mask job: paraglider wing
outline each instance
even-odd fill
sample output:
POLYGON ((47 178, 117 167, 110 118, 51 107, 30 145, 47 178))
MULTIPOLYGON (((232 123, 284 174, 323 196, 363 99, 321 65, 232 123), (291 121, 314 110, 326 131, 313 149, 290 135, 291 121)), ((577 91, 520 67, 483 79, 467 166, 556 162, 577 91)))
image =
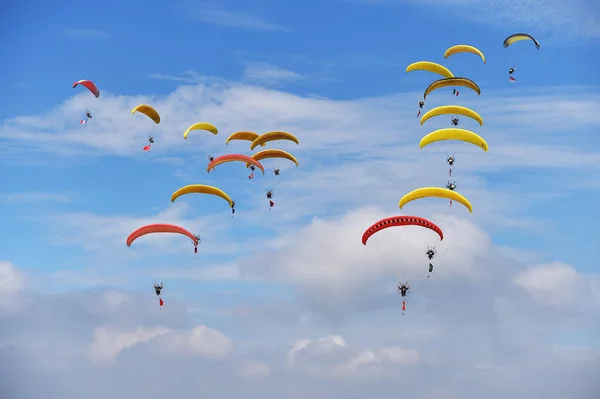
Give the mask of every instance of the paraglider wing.
POLYGON ((179 197, 183 195, 194 193, 215 195, 227 201, 231 208, 233 201, 225 192, 220 189, 216 187, 206 185, 198 184, 184 186, 179 189, 172 194, 171 201, 173 202, 179 197))
MULTIPOLYGON (((298 168, 299 164, 297 160, 294 156, 287 152, 282 150, 276 149, 267 149, 254 154, 251 158, 255 159, 257 161, 262 161, 263 159, 276 158, 281 158, 289 160, 295 163, 298 168)), ((248 167, 251 165, 247 162, 246 167, 248 167)))
POLYGON ((441 106, 434 108, 427 112, 421 117, 420 124, 423 125, 425 121, 433 117, 446 114, 457 114, 469 117, 475 120, 483 127, 483 120, 481 116, 477 113, 471 109, 466 107, 455 105, 447 105, 445 106, 441 106))
POLYGON ((85 87, 97 98, 98 98, 100 94, 99 90, 95 84, 92 81, 88 80, 80 80, 74 83, 73 83, 72 87, 74 88, 79 85, 81 85, 85 87))
MULTIPOLYGON (((229 136, 226 140, 226 145, 228 145, 229 141, 236 140, 253 141, 260 136, 259 135, 259 134, 253 132, 245 131, 237 131, 239 132, 235 132, 229 136)), ((262 147, 266 144, 261 144, 262 147)))
POLYGON ((455 77, 451 78, 446 78, 435 81, 428 86, 424 93, 424 99, 432 92, 437 89, 446 87, 451 86, 460 86, 472 89, 474 91, 479 95, 481 94, 480 88, 478 86, 475 82, 467 78, 459 77, 455 77))
POLYGON ((467 142, 477 146, 484 150, 486 153, 488 150, 488 143, 480 136, 475 133, 468 130, 456 128, 446 128, 433 131, 422 138, 420 145, 421 149, 429 144, 440 141, 449 140, 455 140, 467 142))
POLYGON ((380 231, 391 227, 415 225, 416 226, 421 226, 429 229, 437 233, 442 241, 443 239, 443 232, 437 225, 426 219, 415 216, 394 216, 388 218, 382 219, 371 226, 363 233, 362 240, 363 245, 365 245, 370 237, 380 231))
POLYGON ((505 39, 503 43, 503 47, 506 48, 518 41, 527 40, 531 40, 539 51, 540 47, 540 43, 532 36, 528 34, 524 33, 516 33, 509 36, 505 39))
POLYGON ((195 247, 199 244, 193 234, 182 227, 170 224, 151 224, 140 228, 135 231, 127 238, 126 243, 128 247, 138 238, 148 234, 155 233, 170 233, 181 234, 186 236, 190 238, 193 242, 195 247))
POLYGON ((255 139, 252 143, 250 149, 253 150, 256 146, 264 144, 270 141, 281 140, 286 140, 296 142, 294 143, 299 144, 299 140, 293 135, 289 133, 281 131, 273 131, 264 134, 255 139))
POLYGON ((448 57, 458 53, 469 52, 480 56, 483 61, 484 65, 486 62, 486 60, 484 55, 480 50, 473 46, 467 45, 456 45, 447 49, 444 54, 444 58, 448 58, 448 57))
POLYGON ((160 116, 156 110, 152 107, 148 105, 144 104, 141 104, 132 109, 132 114, 139 112, 147 116, 151 119, 157 124, 159 124, 161 120, 160 116))
POLYGON ((255 166, 261 170, 263 174, 265 173, 263 165, 259 162, 249 156, 244 155, 240 154, 228 154, 230 155, 225 155, 215 158, 209 164, 207 168, 207 173, 215 167, 221 164, 236 161, 246 162, 255 166))
POLYGON ((187 139, 188 133, 193 130, 204 130, 212 133, 215 135, 219 134, 218 133, 218 129, 213 125, 209 123, 205 122, 200 122, 190 126, 183 134, 184 139, 187 139))
POLYGON ((420 61, 410 64, 406 69, 406 73, 418 70, 426 71, 438 74, 446 78, 454 77, 453 73, 448 69, 442 65, 433 62, 425 61, 420 61))
POLYGON ((450 190, 445 188, 435 187, 426 187, 417 189, 407 194, 399 200, 399 208, 402 209, 404 205, 412 201, 423 198, 430 197, 434 197, 443 198, 455 201, 462 204, 469 209, 472 214, 472 206, 470 202, 463 196, 455 191, 450 190))

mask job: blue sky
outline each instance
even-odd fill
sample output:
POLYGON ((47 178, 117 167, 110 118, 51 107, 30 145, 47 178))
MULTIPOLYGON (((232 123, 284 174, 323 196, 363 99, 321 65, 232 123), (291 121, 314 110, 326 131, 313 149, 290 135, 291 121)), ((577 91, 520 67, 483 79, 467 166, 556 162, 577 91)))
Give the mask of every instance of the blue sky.
MULTIPOLYGON (((9 358, 37 360, 14 367, 9 394, 25 399, 38 393, 20 382, 35 378, 50 397, 101 397, 107 380, 124 395, 160 396, 162 387, 146 387, 130 368, 163 360, 173 371, 164 384, 180 397, 203 394, 233 397, 239 389, 251 397, 279 397, 294 385, 293 397, 348 397, 349 393, 387 395, 402 387, 416 397, 531 397, 580 389, 582 399, 595 388, 589 373, 600 365, 599 327, 600 281, 597 270, 600 182, 600 103, 598 6, 591 1, 490 1, 393 1, 339 0, 323 2, 228 1, 125 4, 114 2, 11 5, 1 18, 0 52, 10 61, 0 64, 0 89, 6 100, 0 110, 0 218, 3 228, 0 244, 0 295, 7 306, 0 314, 9 327, 0 334, 0 350, 9 358), (419 60, 438 62, 480 84, 481 96, 462 88, 458 98, 444 88, 429 95, 426 108, 452 103, 473 108, 485 119, 483 128, 465 118, 460 124, 481 134, 491 146, 488 154, 463 143, 440 143, 418 150, 420 137, 449 123, 445 115, 418 125, 417 102, 436 75, 419 71, 405 74, 406 65, 419 60), (361 232, 378 219, 400 213, 397 200, 414 188, 447 184, 446 153, 456 153, 456 189, 472 201, 474 214, 441 200, 421 200, 406 205, 404 212, 430 218, 446 232, 432 279, 425 278, 423 248, 436 242, 428 232, 415 229, 386 230, 362 247, 361 232), (249 181, 244 166, 228 164, 207 175, 207 154, 250 153, 246 142, 224 143, 226 136, 237 130, 286 130, 298 136, 301 145, 281 142, 273 146, 294 153, 301 166, 265 160, 266 174, 249 181), (203 237, 196 260, 188 241, 180 237, 144 237, 127 249, 124 239, 139 226, 158 222, 176 223, 203 237), (171 204, 170 196, 178 187, 195 183, 217 185, 235 198, 239 208, 234 218, 222 199, 188 195, 171 204), (531 384, 531 380, 561 372, 547 364, 568 362, 577 379, 531 384), (487 64, 471 53, 442 58, 445 49, 455 44, 472 44, 485 53, 487 64), (503 38, 520 30, 533 34, 542 45, 539 51, 529 41, 502 48, 503 38), (411 280, 408 315, 400 316, 396 280, 411 280), (160 125, 130 110, 141 102, 153 105, 162 116, 160 125), (183 141, 182 132, 200 120, 215 124, 220 133, 193 132, 183 141), (159 314, 151 286, 154 281, 165 281, 165 307, 159 314), (73 81, 92 79, 102 92, 98 99, 73 81), (78 123, 86 107, 95 116, 85 128, 78 123), (269 211, 265 191, 275 189, 275 207, 269 211), (436 378, 434 386, 417 383, 424 372, 436 378), (507 69, 516 65, 516 84, 507 84, 507 69), (148 154, 141 150, 150 134, 157 140, 148 154), (198 381, 179 380, 191 369, 198 370, 198 381), (64 354, 64 362, 49 364, 52 352, 64 354), (74 377, 56 379, 57 370, 68 371, 74 377), (216 380, 229 387, 221 392, 211 384, 216 380), (282 166, 281 178, 273 177, 272 167, 282 166), (499 375, 507 382, 501 388, 493 382, 499 375)), ((161 369, 150 367, 146 375, 159 376, 161 369)))

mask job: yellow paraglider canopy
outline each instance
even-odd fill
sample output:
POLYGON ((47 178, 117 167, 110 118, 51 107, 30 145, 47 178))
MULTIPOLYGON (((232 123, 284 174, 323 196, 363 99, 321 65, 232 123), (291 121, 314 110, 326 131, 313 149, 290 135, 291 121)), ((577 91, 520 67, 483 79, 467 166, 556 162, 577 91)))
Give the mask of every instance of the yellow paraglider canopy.
POLYGON ((402 209, 404 205, 412 201, 428 197, 435 197, 448 199, 463 204, 472 213, 473 209, 471 203, 463 196, 455 191, 449 189, 437 187, 426 187, 417 189, 407 194, 399 200, 399 208, 402 209))
POLYGON ((475 82, 467 78, 459 77, 454 77, 452 78, 446 78, 435 81, 428 86, 424 93, 424 99, 433 91, 437 89, 446 87, 451 86, 460 86, 469 88, 475 91, 479 96, 481 93, 480 89, 475 82))
POLYGON ((513 44, 513 43, 524 40, 529 40, 533 41, 534 44, 539 51, 540 47, 540 44, 534 37, 529 34, 525 33, 516 33, 509 36, 505 39, 503 43, 503 47, 506 48, 513 44))
POLYGON ((157 124, 159 124, 161 120, 160 116, 156 110, 152 107, 148 105, 144 104, 141 104, 132 109, 132 114, 139 112, 147 116, 151 119, 157 124))
POLYGON ((444 54, 444 58, 448 58, 448 57, 458 53, 468 52, 471 53, 478 55, 482 58, 484 64, 486 64, 486 60, 484 55, 480 50, 473 46, 467 45, 456 45, 447 49, 444 54))
POLYGON ((250 150, 254 150, 256 146, 264 144, 270 141, 281 140, 286 140, 296 142, 294 143, 299 144, 299 140, 293 135, 289 133, 281 131, 273 131, 264 134, 255 139, 251 144, 250 150))
MULTIPOLYGON (((229 141, 238 140, 250 141, 251 142, 255 140, 255 139, 259 137, 259 134, 253 132, 247 131, 237 131, 230 135, 226 140, 226 145, 228 145, 229 141)), ((261 145, 264 146, 264 144, 261 145)))
MULTIPOLYGON (((251 158, 255 159, 256 161, 260 161, 264 159, 275 158, 281 158, 289 160, 295 163, 298 168, 299 164, 297 160, 292 154, 285 151, 277 149, 267 149, 254 154, 251 158)), ((246 163, 246 167, 250 167, 250 163, 246 163)))
POLYGON ((215 195, 227 201, 231 207, 233 203, 232 199, 223 191, 221 189, 211 186, 199 184, 185 186, 177 190, 172 194, 171 201, 173 202, 179 197, 183 195, 194 193, 215 195))
POLYGON ((420 149, 432 143, 447 140, 457 140, 467 142, 477 146, 484 150, 486 153, 488 150, 488 144, 483 138, 475 133, 468 130, 456 128, 446 128, 433 131, 422 138, 420 142, 420 149))
POLYGON ((442 65, 433 62, 425 61, 421 61, 410 64, 406 69, 407 73, 412 71, 421 70, 430 72, 438 74, 445 77, 445 78, 449 78, 454 77, 453 73, 448 69, 442 65))
POLYGON ((432 109, 427 112, 421 117, 420 124, 423 125, 425 121, 433 117, 441 115, 450 114, 456 114, 466 116, 471 118, 475 120, 483 127, 483 120, 481 116, 476 112, 469 108, 461 106, 455 105, 447 105, 445 106, 440 106, 432 109))
POLYGON ((193 130, 204 130, 212 133, 215 135, 219 134, 218 133, 218 129, 213 125, 209 123, 205 122, 200 122, 190 126, 183 134, 184 139, 187 139, 188 133, 193 130))

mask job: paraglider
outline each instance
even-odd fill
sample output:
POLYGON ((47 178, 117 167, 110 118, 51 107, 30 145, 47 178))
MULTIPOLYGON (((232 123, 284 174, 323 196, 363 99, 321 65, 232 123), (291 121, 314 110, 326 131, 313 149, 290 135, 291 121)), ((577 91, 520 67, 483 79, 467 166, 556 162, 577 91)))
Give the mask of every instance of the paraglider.
POLYGON ((483 127, 483 120, 481 116, 476 112, 469 108, 461 106, 455 105, 446 105, 444 106, 440 106, 432 109, 427 112, 421 117, 420 124, 423 125, 425 121, 436 116, 443 115, 449 115, 456 114, 468 117, 478 122, 483 127))
POLYGON ((154 285, 154 289, 156 294, 159 298, 159 306, 161 309, 164 304, 164 302, 160 296, 163 288, 163 284, 161 281, 160 285, 157 285, 155 281, 154 285))
POLYGON ((446 161, 446 162, 449 166, 449 177, 452 177, 452 167, 455 163, 455 159, 454 155, 450 156, 448 154, 446 161))
POLYGON ((424 218, 416 216, 394 216, 385 218, 375 223, 363 232, 362 241, 363 245, 366 245, 369 238, 378 232, 391 227, 408 226, 419 226, 424 227, 438 234, 438 235, 442 241, 444 237, 442 230, 434 223, 424 218))
POLYGON ((226 163, 235 161, 244 162, 254 165, 264 173, 264 168, 261 163, 254 159, 249 156, 244 155, 240 154, 229 154, 213 158, 210 162, 207 168, 207 172, 209 172, 219 165, 226 163))
POLYGON ((199 241, 196 236, 187 230, 179 226, 174 225, 170 224, 151 224, 142 227, 136 230, 127 237, 126 244, 129 248, 133 242, 139 238, 148 234, 159 233, 167 233, 180 234, 189 237, 192 241, 194 245, 196 252, 199 241))
POLYGON ((454 126, 458 126, 459 122, 459 118, 457 117, 451 117, 451 124, 454 126))
MULTIPOLYGON (((410 289, 408 282, 407 280, 406 282, 402 284, 399 281, 397 289, 402 298, 406 297, 407 294, 410 289)), ((406 304, 405 300, 402 300, 402 312, 403 316, 406 309, 406 304)))
POLYGON ((514 83, 516 82, 516 78, 513 75, 516 70, 516 68, 515 67, 511 67, 508 72, 509 76, 509 83, 514 83))
POLYGON ((280 169, 279 167, 275 167, 273 170, 275 176, 279 176, 280 174, 280 169))
POLYGON ((460 203, 463 205, 472 213, 473 209, 471 203, 463 196, 457 192, 445 188, 437 187, 425 187, 414 190, 410 192, 400 199, 399 204, 399 208, 402 209, 406 204, 415 200, 430 197, 434 197, 447 199, 455 201, 460 203))
MULTIPOLYGON (((452 191, 454 191, 456 188, 457 187, 455 183, 456 183, 455 181, 453 182, 448 181, 446 188, 452 191)), ((452 199, 450 199, 449 202, 449 206, 451 207, 453 203, 452 199)))
MULTIPOLYGON (((509 36, 505 39, 503 43, 503 47, 506 48, 519 41, 531 40, 534 44, 537 49, 540 50, 540 44, 534 37, 529 34, 523 33, 516 33, 509 36)), ((517 68, 513 67, 509 68, 508 79, 508 83, 516 83, 516 79, 513 75, 517 68)))
POLYGON ((421 61, 410 64, 406 69, 406 73, 419 70, 426 71, 438 74, 446 78, 450 78, 454 77, 453 73, 448 69, 442 65, 433 62, 425 61, 421 61))
POLYGON ((87 125, 88 121, 93 118, 92 117, 91 112, 88 110, 86 110, 84 114, 81 118, 80 121, 80 125, 88 126, 87 125))
POLYGON ((161 281, 160 285, 154 284, 154 287, 156 295, 159 296, 161 295, 161 292, 163 288, 163 284, 161 281))
POLYGON ((275 204, 272 200, 272 199, 274 196, 273 190, 268 190, 266 194, 266 198, 268 199, 269 203, 269 211, 275 204))
POLYGON ((231 202, 232 218, 235 213, 235 210, 236 202, 234 201, 231 202))
POLYGON ((419 107, 419 109, 416 117, 419 117, 421 113, 421 111, 422 109, 425 104, 426 103, 422 100, 421 99, 418 103, 419 107))
POLYGON ((190 131, 197 130, 202 130, 207 131, 216 135, 218 134, 218 129, 213 125, 209 123, 205 122, 200 122, 190 126, 183 134, 184 139, 187 139, 188 134, 190 131))
POLYGON ((209 161, 209 162, 213 162, 214 161, 214 157, 213 156, 209 154, 207 157, 209 161))
POLYGON ((446 78, 435 81, 428 86, 424 93, 423 98, 426 99, 429 94, 435 90, 446 87, 453 86, 459 86, 468 88, 474 91, 479 95, 482 93, 478 85, 473 81, 467 78, 461 77, 453 77, 451 78, 446 78))
POLYGON ((297 137, 289 133, 281 131, 273 131, 264 134, 256 138, 251 144, 250 150, 252 150, 259 145, 266 144, 267 142, 279 140, 285 140, 294 142, 299 146, 299 141, 297 137))
MULTIPOLYGON (((201 243, 201 239, 200 235, 195 235, 194 237, 195 241, 197 244, 201 243)), ((197 246, 195 246, 194 251, 195 254, 197 254, 198 248, 197 250, 197 246)))
POLYGON ((480 50, 473 46, 467 45, 456 45, 447 49, 444 54, 444 58, 447 58, 455 54, 462 53, 466 52, 475 54, 480 56, 483 61, 484 64, 486 64, 486 60, 484 55, 480 50))
POLYGON ((143 147, 143 151, 149 151, 151 149, 151 145, 154 144, 154 138, 151 136, 149 136, 148 139, 148 143, 147 145, 143 147))
POLYGON ((410 288, 408 283, 407 281, 404 283, 399 282, 398 285, 398 290, 402 297, 406 297, 406 295, 410 288))
POLYGON ((80 80, 73 83, 72 87, 74 88, 78 86, 79 85, 81 85, 85 87, 97 98, 101 95, 98 88, 95 83, 89 80, 80 80))
POLYGON ((475 133, 468 130, 457 128, 446 128, 433 131, 422 138, 420 142, 420 147, 421 149, 428 145, 439 141, 454 140, 463 141, 477 146, 487 152, 488 150, 488 143, 480 136, 475 133))
POLYGON ((160 116, 156 110, 152 107, 148 105, 144 104, 140 104, 132 109, 132 114, 139 112, 145 115, 151 119, 155 124, 159 124, 161 120, 160 116))
POLYGON ((430 277, 430 273, 432 273, 434 267, 431 261, 436 257, 437 253, 435 246, 431 248, 428 245, 427 250, 425 253, 426 256, 429 260, 428 273, 429 271, 428 278, 430 277))

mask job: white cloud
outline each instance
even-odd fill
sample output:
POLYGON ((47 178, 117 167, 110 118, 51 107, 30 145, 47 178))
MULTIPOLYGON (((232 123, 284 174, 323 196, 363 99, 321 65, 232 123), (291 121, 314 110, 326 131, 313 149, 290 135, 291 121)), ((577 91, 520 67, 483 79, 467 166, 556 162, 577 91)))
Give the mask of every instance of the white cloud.
POLYGON ((469 279, 480 278, 479 259, 489 251, 490 240, 486 233, 464 219, 451 216, 436 215, 433 219, 445 232, 445 240, 440 243, 437 234, 421 227, 409 226, 386 229, 373 236, 365 247, 359 242, 363 233, 374 222, 388 216, 384 212, 371 209, 352 211, 340 219, 326 220, 315 219, 312 223, 298 231, 293 231, 280 237, 275 248, 270 248, 254 260, 241 265, 242 272, 251 276, 291 283, 304 289, 315 295, 322 305, 350 301, 369 286, 383 278, 411 279, 424 276, 428 262, 424 254, 427 245, 438 247, 438 255, 434 264, 444 264, 433 271, 437 278, 445 279, 458 276, 469 279))
POLYGON ((22 291, 25 286, 25 278, 21 271, 16 268, 10 261, 0 260, 0 315, 5 314, 9 314, 19 310, 23 304, 22 291))
POLYGON ((169 333, 169 329, 159 327, 151 328, 122 329, 111 327, 102 327, 96 329, 93 334, 94 338, 88 349, 89 355, 92 360, 98 362, 104 362, 114 359, 118 354, 124 350, 139 344, 149 341, 158 336, 169 333))
POLYGON ((381 348, 375 351, 349 347, 341 336, 332 335, 314 340, 306 339, 297 342, 287 354, 288 366, 312 374, 321 378, 362 378, 374 376, 393 376, 397 371, 389 372, 390 366, 412 364, 418 362, 419 356, 417 351, 398 347, 381 348))
POLYGON ((189 331, 183 331, 173 332, 163 340, 164 349, 170 354, 176 354, 182 356, 199 356, 214 359, 222 359, 228 356, 233 350, 234 346, 231 340, 226 336, 220 332, 206 326, 201 325, 194 328, 189 331))
POLYGON ((269 22, 259 16, 249 12, 239 11, 229 11, 215 4, 205 3, 199 7, 196 5, 188 8, 186 14, 190 17, 205 23, 223 27, 244 29, 257 31, 272 32, 274 31, 283 32, 289 31, 289 29, 283 26, 269 22))
POLYGON ((589 287, 585 281, 572 266, 557 262, 551 264, 535 266, 525 270, 515 277, 514 282, 523 289, 537 302, 543 305, 559 308, 567 308, 579 305, 589 292, 589 287))
POLYGON ((282 82, 299 80, 303 77, 295 72, 263 62, 251 62, 246 64, 245 68, 243 72, 243 77, 248 80, 255 81, 265 84, 272 85, 276 85, 282 82))
POLYGON ((89 358, 96 362, 106 362, 114 359, 124 350, 152 340, 157 350, 168 356, 196 356, 213 359, 222 359, 228 356, 233 350, 233 344, 229 338, 214 329, 201 325, 189 330, 174 330, 163 327, 149 327, 123 328, 111 326, 104 326, 95 329, 93 334, 94 338, 88 349, 89 358))

